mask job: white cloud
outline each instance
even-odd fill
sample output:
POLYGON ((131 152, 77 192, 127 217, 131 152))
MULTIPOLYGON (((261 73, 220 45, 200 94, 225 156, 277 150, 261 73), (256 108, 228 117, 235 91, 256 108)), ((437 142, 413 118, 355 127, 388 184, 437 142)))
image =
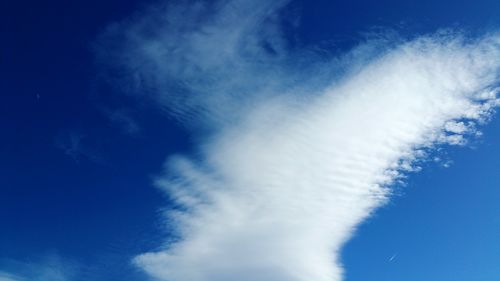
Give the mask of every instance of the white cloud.
POLYGON ((298 51, 289 52, 275 20, 277 6, 267 5, 265 1, 219 1, 212 5, 198 3, 192 6, 167 6, 112 28, 107 38, 121 38, 122 50, 114 54, 136 79, 135 87, 146 92, 179 119, 198 122, 211 129, 211 133, 203 138, 195 158, 179 156, 169 159, 167 172, 157 182, 179 205, 181 211, 169 211, 164 219, 177 225, 179 241, 166 243, 163 250, 139 255, 134 262, 158 280, 181 281, 311 281, 335 281, 343 278, 339 251, 358 225, 389 198, 391 184, 407 171, 418 171, 416 166, 434 146, 464 144, 468 134, 477 134, 476 124, 485 122, 498 104, 497 91, 493 86, 497 83, 500 52, 500 37, 494 33, 474 40, 448 31, 393 44, 382 39, 362 44, 341 58, 324 61, 311 61, 312 57, 298 51), (117 30, 127 30, 121 37, 117 30))

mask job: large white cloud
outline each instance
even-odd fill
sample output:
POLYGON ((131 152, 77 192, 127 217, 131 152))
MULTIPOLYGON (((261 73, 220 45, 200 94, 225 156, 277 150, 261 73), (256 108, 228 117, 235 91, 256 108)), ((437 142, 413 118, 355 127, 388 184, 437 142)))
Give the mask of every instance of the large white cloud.
POLYGON ((500 36, 492 34, 473 39, 451 32, 442 32, 395 43, 383 39, 365 42, 341 58, 315 61, 306 51, 289 50, 277 23, 276 9, 285 3, 269 5, 264 1, 220 1, 213 4, 204 4, 168 6, 150 10, 127 23, 115 25, 104 38, 118 40, 121 50, 113 54, 133 74, 136 90, 147 93, 180 120, 201 124, 211 132, 203 135, 195 157, 177 156, 169 159, 167 172, 156 182, 179 206, 165 215, 165 220, 178 228, 178 240, 166 239, 164 250, 139 255, 134 261, 155 279, 174 281, 312 281, 340 281, 343 273, 338 253, 358 224, 389 198, 391 184, 407 171, 416 170, 415 163, 424 159, 431 149, 439 145, 463 145, 470 134, 477 134, 477 124, 486 121, 498 103, 497 90, 500 50, 500 36))

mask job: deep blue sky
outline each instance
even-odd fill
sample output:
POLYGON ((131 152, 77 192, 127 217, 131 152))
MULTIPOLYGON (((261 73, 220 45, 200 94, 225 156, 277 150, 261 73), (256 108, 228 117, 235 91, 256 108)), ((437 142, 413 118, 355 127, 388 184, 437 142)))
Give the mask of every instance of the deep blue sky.
MULTIPOLYGON (((146 103, 124 97, 117 90, 99 80, 99 62, 95 61, 92 45, 99 33, 108 25, 129 16, 148 1, 8 1, 0 3, 0 127, 0 270, 3 260, 35 261, 53 253, 87 267, 91 280, 123 280, 132 270, 127 263, 134 255, 156 248, 163 234, 158 223, 158 209, 166 205, 166 198, 152 186, 152 177, 160 173, 164 161, 168 155, 190 149, 190 141, 185 132, 163 114, 146 103), (115 110, 124 111, 136 121, 137 128, 130 128, 125 121, 108 117, 115 110)), ((500 275, 500 163, 500 121, 497 117, 484 130, 484 137, 478 141, 475 149, 451 149, 447 156, 455 162, 447 169, 430 163, 422 173, 410 176, 407 187, 401 187, 398 196, 361 227, 355 238, 345 247, 343 260, 347 270, 347 281, 378 280, 436 280, 444 281, 497 280, 500 275)), ((409 34, 429 32, 441 27, 461 27, 475 32, 494 29, 500 25, 500 2, 493 0, 467 1, 395 1, 311 1, 293 2, 287 13, 301 16, 301 26, 295 31, 301 44, 312 45, 333 42, 339 52, 357 42, 360 33, 375 27, 387 27, 399 29, 409 34)))

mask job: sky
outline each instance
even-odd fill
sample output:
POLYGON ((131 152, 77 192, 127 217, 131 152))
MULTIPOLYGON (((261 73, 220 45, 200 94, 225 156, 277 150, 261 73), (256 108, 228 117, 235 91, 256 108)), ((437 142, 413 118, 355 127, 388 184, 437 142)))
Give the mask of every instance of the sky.
POLYGON ((163 1, 88 1, 4 1, 0 3, 0 125, 0 281, 158 280, 179 281, 363 281, 367 280, 494 281, 500 276, 500 123, 498 116, 500 55, 500 2, 491 0, 467 1, 267 1, 263 0, 163 1))

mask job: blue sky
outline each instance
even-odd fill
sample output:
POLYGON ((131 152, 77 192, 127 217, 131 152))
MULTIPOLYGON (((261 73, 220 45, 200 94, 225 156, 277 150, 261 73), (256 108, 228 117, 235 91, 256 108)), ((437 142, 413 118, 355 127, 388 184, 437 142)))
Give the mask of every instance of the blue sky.
POLYGON ((499 1, 431 1, 278 1, 272 5, 263 1, 211 1, 209 6, 187 2, 104 1, 5 1, 0 5, 2 122, 0 188, 0 281, 9 280, 257 280, 360 280, 496 280, 500 274, 500 159, 500 122, 492 111, 496 98, 475 96, 479 91, 494 92, 498 84, 498 57, 499 1), (396 150, 391 152, 376 132, 383 132, 396 150), (184 210, 188 216, 174 219, 170 210, 184 210), (467 105, 468 101, 491 105, 491 110, 467 105), (440 136, 464 135, 468 142, 440 136), (393 103, 415 115, 394 110, 393 103), (294 214, 303 209, 309 221, 294 214), (380 185, 380 189, 364 189, 365 185, 380 185), (446 35, 435 35, 447 27, 446 35))

